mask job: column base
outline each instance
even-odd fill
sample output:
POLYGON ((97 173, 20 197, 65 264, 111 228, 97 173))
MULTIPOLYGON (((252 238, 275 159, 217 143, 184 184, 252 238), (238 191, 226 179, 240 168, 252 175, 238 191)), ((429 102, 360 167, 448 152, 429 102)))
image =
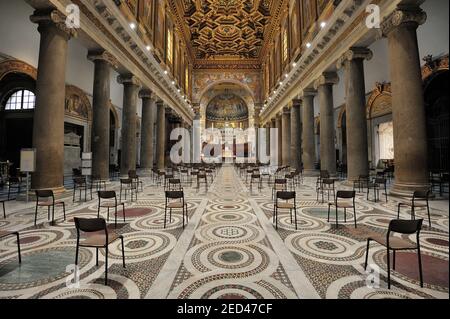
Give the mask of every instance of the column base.
POLYGON ((303 176, 306 177, 318 177, 320 174, 321 173, 317 170, 311 169, 304 169, 303 172, 303 176))
POLYGON ((390 195, 399 196, 410 197, 412 196, 414 191, 425 191, 429 190, 431 185, 428 183, 418 184, 414 183, 408 184, 410 183, 400 183, 394 182, 394 184, 390 191, 390 195))

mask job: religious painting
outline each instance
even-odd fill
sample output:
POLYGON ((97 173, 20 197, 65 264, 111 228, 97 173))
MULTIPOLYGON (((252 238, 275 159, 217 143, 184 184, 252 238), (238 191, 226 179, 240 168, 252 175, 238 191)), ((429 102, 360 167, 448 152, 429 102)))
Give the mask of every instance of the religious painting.
POLYGON ((274 69, 276 78, 278 78, 280 76, 281 68, 281 54, 280 35, 278 35, 276 39, 275 46, 275 64, 274 69))
POLYGON ((317 6, 316 0, 302 0, 302 4, 303 24, 303 34, 307 34, 312 24, 316 21, 317 12, 316 4, 317 6))
POLYGON ((164 3, 161 1, 155 1, 156 5, 155 26, 155 47, 159 50, 161 54, 164 53, 165 49, 165 16, 165 12, 164 3))
POLYGON ((330 2, 332 0, 317 0, 318 13, 319 17, 324 11, 330 2))
POLYGON ((152 14, 153 16, 153 1, 155 0, 140 0, 140 3, 141 7, 139 11, 140 13, 140 21, 144 26, 148 33, 151 34, 153 29, 152 23, 153 21, 152 14))
POLYGON ((244 120, 248 119, 249 115, 247 106, 244 100, 240 97, 232 93, 226 92, 216 96, 208 105, 206 111, 206 115, 208 120, 219 121, 235 121, 244 120))
POLYGON ((65 105, 65 111, 66 115, 73 116, 79 118, 81 118, 87 120, 89 115, 88 106, 84 104, 80 96, 76 95, 71 95, 66 98, 65 105))
POLYGON ((298 47, 299 47, 301 38, 300 35, 300 31, 301 29, 299 16, 300 8, 300 0, 295 0, 295 2, 291 12, 290 20, 291 22, 291 54, 294 54, 298 47))

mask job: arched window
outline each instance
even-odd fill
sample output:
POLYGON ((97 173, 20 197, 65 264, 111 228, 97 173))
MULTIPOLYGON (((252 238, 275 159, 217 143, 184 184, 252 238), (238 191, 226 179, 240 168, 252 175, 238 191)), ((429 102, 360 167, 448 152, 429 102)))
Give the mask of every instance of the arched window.
POLYGON ((20 110, 30 110, 35 108, 35 95, 34 93, 30 91, 25 89, 20 89, 22 90, 15 91, 9 98, 6 103, 5 110, 9 111, 20 110))

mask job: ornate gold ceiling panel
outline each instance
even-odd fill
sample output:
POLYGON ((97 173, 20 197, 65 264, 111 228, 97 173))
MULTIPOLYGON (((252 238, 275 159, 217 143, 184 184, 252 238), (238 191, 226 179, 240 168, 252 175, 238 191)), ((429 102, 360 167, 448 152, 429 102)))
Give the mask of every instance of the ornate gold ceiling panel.
POLYGON ((271 10, 273 0, 184 0, 183 3, 185 24, 190 34, 190 40, 196 60, 206 61, 220 61, 227 63, 226 61, 242 61, 258 63, 264 42, 265 31, 271 22, 271 10))

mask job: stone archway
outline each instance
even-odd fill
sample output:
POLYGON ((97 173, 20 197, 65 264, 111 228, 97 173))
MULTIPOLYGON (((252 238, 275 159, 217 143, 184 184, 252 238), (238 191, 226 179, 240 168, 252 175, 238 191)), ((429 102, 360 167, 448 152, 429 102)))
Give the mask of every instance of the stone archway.
POLYGON ((18 60, 7 60, 0 63, 0 80, 1 80, 7 75, 13 73, 18 73, 27 75, 36 81, 37 77, 37 69, 29 64, 25 62, 18 60))

